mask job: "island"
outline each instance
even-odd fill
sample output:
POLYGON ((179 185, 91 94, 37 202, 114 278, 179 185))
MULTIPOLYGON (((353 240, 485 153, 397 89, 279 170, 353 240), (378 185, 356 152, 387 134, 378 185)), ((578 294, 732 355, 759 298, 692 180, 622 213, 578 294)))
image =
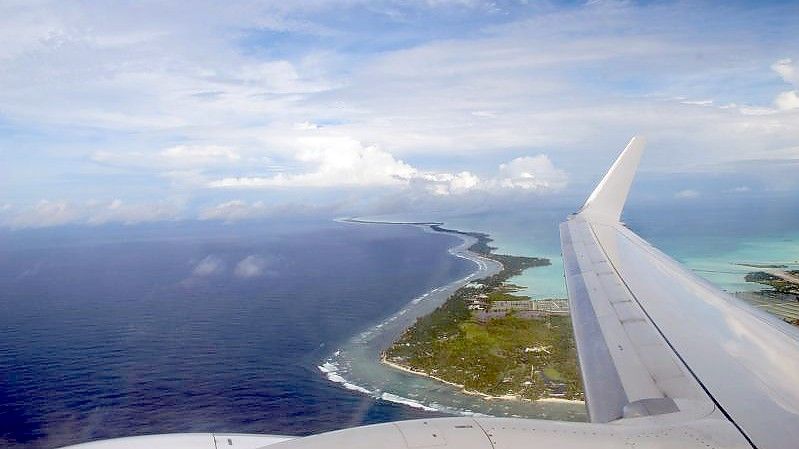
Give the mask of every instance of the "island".
POLYGON ((529 268, 551 264, 548 259, 494 253, 495 248, 489 245, 493 240, 486 234, 444 228, 441 224, 428 224, 434 231, 465 235, 476 239, 468 250, 500 263, 502 268, 498 273, 470 283, 457 290, 438 308, 428 315, 421 317, 382 353, 382 361, 390 366, 458 386, 465 392, 492 398, 527 400, 584 400, 567 303, 565 299, 535 300, 517 294, 521 288, 508 282, 510 278, 529 268))
POLYGON ((757 292, 745 292, 735 295, 755 306, 773 314, 790 323, 799 326, 799 270, 790 270, 787 265, 775 264, 765 264, 739 263, 738 265, 760 270, 749 272, 745 277, 746 281, 760 284, 767 287, 757 292))

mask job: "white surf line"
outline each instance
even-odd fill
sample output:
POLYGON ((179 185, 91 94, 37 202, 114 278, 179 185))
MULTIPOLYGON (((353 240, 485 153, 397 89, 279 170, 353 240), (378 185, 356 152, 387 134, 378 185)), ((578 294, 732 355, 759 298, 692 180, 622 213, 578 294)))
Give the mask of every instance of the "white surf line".
MULTIPOLYGON (((401 310, 369 329, 359 334, 354 340, 358 343, 366 342, 384 327, 409 312, 411 308, 438 292, 453 288, 453 292, 476 278, 486 275, 489 270, 489 261, 497 264, 502 270, 502 264, 492 259, 486 258, 479 254, 473 252, 467 249, 475 243, 478 239, 469 235, 432 229, 430 225, 443 224, 438 222, 424 223, 374 222, 361 221, 353 219, 337 219, 335 221, 360 224, 400 224, 421 227, 427 232, 433 232, 443 234, 451 234, 461 239, 462 243, 448 249, 449 254, 474 262, 476 266, 476 270, 466 276, 439 287, 434 288, 412 299, 401 310)), ((374 391, 356 384, 342 376, 341 370, 335 359, 341 355, 343 350, 339 349, 317 367, 329 381, 342 385, 346 389, 364 394, 379 399, 429 411, 437 411, 465 415, 482 415, 468 410, 453 409, 436 404, 425 405, 421 402, 388 392, 374 391)), ((449 299, 449 295, 443 299, 442 303, 449 299)))

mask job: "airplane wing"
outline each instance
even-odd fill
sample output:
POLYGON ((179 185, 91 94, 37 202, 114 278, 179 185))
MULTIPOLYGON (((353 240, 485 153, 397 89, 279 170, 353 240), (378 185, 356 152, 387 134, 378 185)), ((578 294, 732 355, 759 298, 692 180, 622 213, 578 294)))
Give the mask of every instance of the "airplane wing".
POLYGON ((353 428, 300 438, 246 435, 173 435, 132 438, 77 445, 73 449, 120 449, 158 447, 177 449, 213 448, 246 449, 268 445, 276 449, 359 448, 367 449, 456 448, 460 449, 543 448, 585 449, 614 448, 734 448, 779 449, 799 447, 799 333, 794 327, 750 307, 704 281, 626 228, 619 219, 645 143, 634 137, 582 208, 561 225, 561 239, 573 325, 591 423, 579 423, 509 418, 465 417, 405 421, 353 428))
POLYGON ((761 448, 799 447, 799 334, 793 326, 757 310, 719 290, 649 244, 621 223, 620 216, 644 146, 643 139, 634 137, 579 212, 561 224, 561 241, 574 330, 591 422, 603 423, 645 416, 667 420, 694 420, 711 415, 730 422, 751 446, 761 448))

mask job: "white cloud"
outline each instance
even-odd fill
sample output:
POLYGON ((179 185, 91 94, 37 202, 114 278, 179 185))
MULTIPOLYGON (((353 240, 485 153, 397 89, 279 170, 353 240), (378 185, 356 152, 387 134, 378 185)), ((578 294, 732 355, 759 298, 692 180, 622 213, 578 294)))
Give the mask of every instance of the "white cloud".
POLYGON ((739 186, 728 190, 728 192, 735 193, 743 193, 750 192, 751 188, 748 186, 739 186))
MULTIPOLYGON (((81 211, 68 202, 64 201, 57 201, 41 200, 35 205, 16 211, 9 216, 5 216, 3 221, 6 226, 13 228, 35 228, 62 225, 78 221, 81 217, 81 211)), ((13 208, 7 208, 6 211, 11 211, 13 208)))
POLYGON ((684 100, 680 101, 682 104, 691 105, 705 106, 709 106, 713 105, 713 100, 684 100))
POLYGON ((799 72, 790 58, 785 58, 787 59, 782 59, 774 63, 771 67, 776 73, 780 75, 785 82, 794 85, 799 86, 799 72))
POLYGON ((499 182, 502 187, 509 188, 519 188, 529 190, 547 190, 552 189, 556 190, 565 187, 568 181, 568 176, 564 171, 556 168, 547 155, 542 154, 532 157, 520 157, 499 166, 500 177, 499 182))
POLYGON ((91 224, 102 224, 110 222, 116 222, 126 224, 134 224, 144 222, 148 222, 174 219, 178 217, 182 208, 177 204, 170 202, 128 204, 119 199, 115 199, 107 204, 97 203, 97 207, 91 211, 86 219, 86 223, 91 224))
POLYGON ((395 158, 389 153, 374 146, 366 146, 351 138, 327 136, 328 137, 306 137, 298 140, 304 146, 296 154, 297 160, 307 166, 309 170, 303 173, 293 174, 280 173, 270 177, 246 177, 226 178, 210 182, 209 187, 322 187, 345 186, 381 186, 402 184, 416 174, 417 170, 404 162, 395 158))
POLYGON ((237 152, 230 148, 216 145, 195 146, 189 145, 179 145, 162 150, 159 154, 163 160, 174 161, 180 165, 214 165, 219 163, 219 161, 237 161, 242 158, 237 152))
POLYGON ((249 278, 261 276, 263 275, 266 264, 266 260, 262 257, 255 255, 249 255, 237 263, 234 272, 235 275, 240 278, 249 278))
MULTIPOLYGON (((363 187, 386 186, 420 188, 434 195, 455 195, 477 190, 522 189, 527 190, 548 191, 562 189, 567 183, 568 177, 564 171, 555 167, 547 155, 517 158, 499 166, 499 175, 483 180, 471 171, 450 172, 421 170, 398 159, 388 152, 374 146, 367 146, 348 138, 305 139, 311 148, 299 151, 297 159, 306 165, 308 171, 294 174, 280 173, 270 177, 231 177, 212 181, 207 185, 214 188, 251 188, 302 187, 338 187, 342 186, 363 187)), ((217 218, 233 215, 248 215, 262 211, 262 204, 249 205, 236 200, 204 210, 200 217, 217 218)))
POLYGON ((242 158, 240 154, 232 148, 218 145, 178 145, 162 149, 154 153, 135 151, 130 152, 101 150, 95 152, 89 157, 92 161, 103 164, 126 167, 147 167, 157 169, 187 169, 197 167, 215 167, 233 164, 240 162, 242 158))
POLYGON ((212 255, 208 255, 195 265, 192 271, 193 275, 201 277, 204 277, 218 274, 223 272, 225 268, 225 264, 219 257, 212 255))
POLYGON ((138 223, 178 219, 181 215, 183 207, 179 202, 163 201, 148 203, 126 203, 119 199, 108 201, 100 201, 92 200, 81 203, 62 201, 41 200, 33 206, 18 208, 4 208, 0 217, 0 224, 10 228, 32 228, 56 226, 70 224, 81 224, 98 225, 108 223, 134 224, 138 223))
POLYGON ((310 121, 304 121, 306 122, 296 123, 293 125, 293 129, 303 131, 311 130, 315 130, 320 128, 317 124, 309 122, 310 121))
POLYGON ((294 201, 278 203, 268 205, 262 201, 247 201, 236 199, 204 207, 199 210, 197 218, 201 220, 217 220, 232 223, 244 220, 277 217, 283 218, 290 217, 331 217, 341 215, 342 209, 346 208, 349 201, 343 201, 324 204, 312 203, 301 201, 294 201))
MULTIPOLYGON (((785 82, 793 85, 799 87, 799 71, 791 59, 787 58, 775 62, 771 67, 785 82)), ((783 91, 775 98, 774 103, 779 110, 790 110, 799 108, 799 91, 795 90, 783 91)))
POLYGON ((435 172, 423 173, 410 179, 410 184, 420 186, 426 191, 435 195, 454 195, 466 193, 480 187, 481 180, 475 175, 467 171, 463 171, 458 173, 433 173, 435 172))
POLYGON ((251 203, 240 200, 233 200, 208 207, 201 210, 199 216, 200 220, 221 220, 227 222, 233 222, 248 219, 257 218, 266 215, 268 211, 264 203, 260 201, 251 203))
POLYGON ((788 110, 795 109, 799 108, 799 92, 796 90, 782 92, 778 95, 775 100, 775 104, 779 110, 788 110))
POLYGON ((678 199, 692 199, 696 198, 700 196, 700 192, 696 190, 690 189, 685 189, 675 193, 674 197, 678 199))
MULTIPOLYGON (((103 184, 110 197, 128 198, 121 189, 130 188, 158 198, 178 192, 193 201, 208 187, 421 187, 420 191, 440 195, 508 189, 557 189, 568 180, 556 171, 566 167, 572 179, 586 176, 635 130, 647 134, 653 144, 644 164, 675 172, 684 166, 766 158, 769 154, 792 144, 799 132, 796 116, 798 68, 792 59, 779 59, 795 51, 783 7, 757 9, 732 7, 722 11, 680 3, 603 2, 586 6, 533 8, 483 21, 465 31, 442 22, 443 40, 423 34, 404 46, 382 44, 408 32, 403 21, 378 23, 379 35, 356 28, 331 29, 326 14, 349 14, 352 3, 231 2, 224 5, 204 2, 190 8, 170 3, 112 7, 94 2, 72 5, 43 1, 0 6, 0 108, 8 121, 56 137, 40 145, 43 164, 59 168, 39 177, 16 178, 10 187, 19 192, 40 192, 43 186, 83 184, 60 196, 74 199, 59 211, 55 203, 29 213, 26 223, 88 221, 81 204, 87 183, 103 184), (501 162, 499 155, 524 151, 557 155, 558 169, 508 162, 516 174, 485 172, 483 167, 501 162), (283 32, 288 44, 275 51, 268 39, 248 39, 254 30, 283 32), (732 27, 704 28, 708 16, 721 23, 737 23, 745 17, 753 31, 742 38, 732 27), (778 96, 769 86, 776 74, 792 86, 778 96), (307 46, 304 36, 328 38, 330 45, 307 46), (106 181, 125 167, 131 183, 106 181), (348 52, 347 38, 365 42, 358 52, 348 52), (287 168, 272 166, 271 160, 296 162, 287 168), (80 165, 91 151, 95 166, 80 165), (646 23, 648 27, 629 29, 629 23, 646 23), (687 107, 678 100, 704 107, 687 107)), ((27 174, 29 159, 22 148, 4 153, 4 168, 27 174)), ((430 13, 424 1, 368 10, 409 8, 415 14, 430 13)), ((105 215, 129 222, 121 212, 103 211, 105 215)), ((247 215, 230 203, 226 213, 247 215)), ((258 215, 263 207, 247 204, 258 215)))

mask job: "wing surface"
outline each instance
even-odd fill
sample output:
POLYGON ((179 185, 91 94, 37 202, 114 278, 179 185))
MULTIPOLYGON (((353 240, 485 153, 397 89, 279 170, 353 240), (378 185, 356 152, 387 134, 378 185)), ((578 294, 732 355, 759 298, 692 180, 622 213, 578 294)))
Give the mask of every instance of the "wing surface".
POLYGON ((643 149, 643 142, 636 138, 630 143, 580 211, 561 224, 561 240, 574 329, 590 418, 594 422, 627 422, 634 418, 648 417, 650 421, 694 420, 713 416, 730 421, 754 448, 793 447, 799 439, 799 332, 792 326, 752 308, 701 279, 642 239, 618 220, 643 149))

